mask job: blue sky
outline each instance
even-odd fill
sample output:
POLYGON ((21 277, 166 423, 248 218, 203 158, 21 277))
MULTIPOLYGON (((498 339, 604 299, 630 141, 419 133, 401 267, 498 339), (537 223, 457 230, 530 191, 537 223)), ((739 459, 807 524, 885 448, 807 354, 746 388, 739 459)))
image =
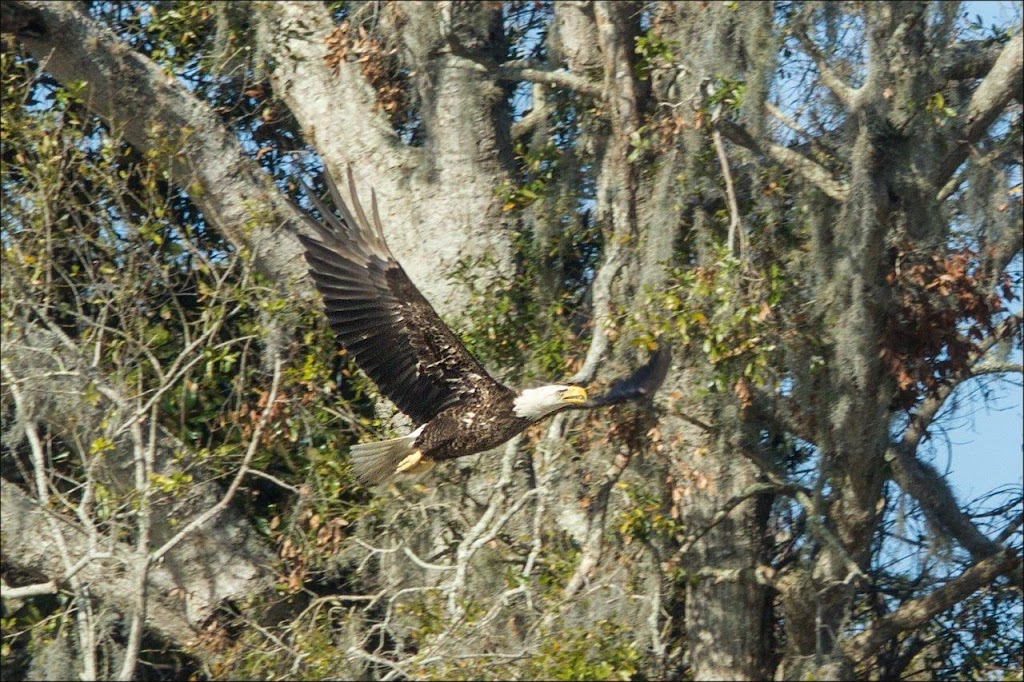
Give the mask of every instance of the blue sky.
MULTIPOLYGON (((1024 473, 1024 402, 1020 374, 995 382, 989 380, 990 396, 987 401, 979 395, 979 381, 975 380, 959 388, 954 396, 956 407, 949 410, 944 422, 947 432, 934 434, 931 447, 934 457, 932 463, 941 471, 950 470, 950 478, 962 504, 997 488, 1008 486, 1021 487, 1024 473)), ((970 16, 979 15, 985 25, 1020 24, 1021 6, 1020 2, 967 2, 964 6, 970 16)), ((1020 309, 1022 292, 1018 286, 1015 308, 1020 309)), ((1011 361, 1021 363, 1021 353, 1017 351, 1011 361)))

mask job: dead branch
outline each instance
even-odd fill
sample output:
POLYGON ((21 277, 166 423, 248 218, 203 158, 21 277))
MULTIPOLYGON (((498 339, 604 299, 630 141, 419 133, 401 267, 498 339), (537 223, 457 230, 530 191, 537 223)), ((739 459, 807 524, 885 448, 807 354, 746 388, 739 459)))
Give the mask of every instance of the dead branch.
POLYGON ((936 187, 943 187, 967 158, 973 145, 978 142, 1012 99, 1021 97, 1020 93, 1024 79, 1024 38, 1020 31, 1007 43, 993 66, 974 92, 965 112, 963 125, 960 131, 958 143, 941 164, 933 182, 936 187))
POLYGON ((727 139, 761 156, 768 156, 811 183, 833 199, 840 202, 845 201, 848 194, 847 183, 835 179, 825 167, 795 151, 779 144, 769 143, 765 149, 742 126, 727 120, 722 120, 718 127, 727 139))
POLYGON ((975 564, 954 579, 924 596, 905 603, 897 610, 877 621, 866 630, 852 639, 845 647, 847 654, 855 660, 861 660, 874 653, 885 642, 899 633, 918 627, 940 613, 952 607, 974 592, 990 584, 997 578, 1020 569, 1021 555, 1017 551, 1007 548, 975 564))
MULTIPOLYGON (((50 528, 51 521, 61 529, 69 556, 83 557, 83 561, 73 567, 78 580, 89 587, 90 593, 102 602, 108 602, 124 613, 129 613, 134 605, 134 580, 130 573, 112 570, 112 566, 130 566, 133 560, 134 549, 129 545, 111 540, 104 540, 105 550, 101 556, 91 552, 86 531, 69 519, 44 508, 13 483, 0 478, 0 488, 4 553, 5 559, 16 563, 19 569, 35 575, 54 576, 45 585, 52 583, 59 589, 65 589, 68 575, 50 528)), ((161 637, 185 646, 194 638, 196 631, 179 600, 171 595, 175 593, 177 580, 167 566, 154 566, 148 577, 150 593, 148 626, 161 637)))

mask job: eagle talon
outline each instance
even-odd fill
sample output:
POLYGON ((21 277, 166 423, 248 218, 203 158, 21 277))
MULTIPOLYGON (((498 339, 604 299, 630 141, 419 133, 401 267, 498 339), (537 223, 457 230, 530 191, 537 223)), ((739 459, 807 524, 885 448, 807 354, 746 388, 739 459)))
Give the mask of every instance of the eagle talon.
POLYGON ((433 467, 434 463, 433 459, 424 458, 421 451, 417 450, 404 458, 395 469, 396 474, 402 473, 419 474, 428 471, 433 467))

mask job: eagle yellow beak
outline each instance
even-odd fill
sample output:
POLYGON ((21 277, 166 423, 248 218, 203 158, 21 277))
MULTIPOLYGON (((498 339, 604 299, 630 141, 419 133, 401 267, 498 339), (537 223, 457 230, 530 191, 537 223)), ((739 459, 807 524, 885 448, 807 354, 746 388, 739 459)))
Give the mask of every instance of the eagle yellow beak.
POLYGON ((573 404, 585 404, 588 400, 588 395, 586 391, 583 387, 575 386, 569 386, 561 396, 562 402, 573 404))

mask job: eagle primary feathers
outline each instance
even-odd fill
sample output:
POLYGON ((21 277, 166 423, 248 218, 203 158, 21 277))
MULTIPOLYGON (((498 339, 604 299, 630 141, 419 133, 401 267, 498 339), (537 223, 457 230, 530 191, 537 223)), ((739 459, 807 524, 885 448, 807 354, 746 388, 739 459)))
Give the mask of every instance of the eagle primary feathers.
POLYGON ((305 216, 312 235, 299 234, 313 281, 322 296, 328 321, 340 344, 350 353, 358 366, 418 428, 401 438, 356 445, 351 449, 355 476, 364 486, 379 483, 397 472, 419 471, 433 462, 478 453, 502 444, 535 422, 564 409, 594 407, 652 395, 664 380, 671 359, 664 345, 642 369, 615 383, 605 395, 590 401, 583 387, 555 384, 517 392, 495 380, 465 347, 411 281, 385 242, 375 196, 371 191, 371 216, 367 216, 358 198, 350 169, 348 181, 351 206, 347 205, 328 178, 327 186, 340 215, 333 214, 311 191, 306 193, 322 217, 322 223, 305 216))

